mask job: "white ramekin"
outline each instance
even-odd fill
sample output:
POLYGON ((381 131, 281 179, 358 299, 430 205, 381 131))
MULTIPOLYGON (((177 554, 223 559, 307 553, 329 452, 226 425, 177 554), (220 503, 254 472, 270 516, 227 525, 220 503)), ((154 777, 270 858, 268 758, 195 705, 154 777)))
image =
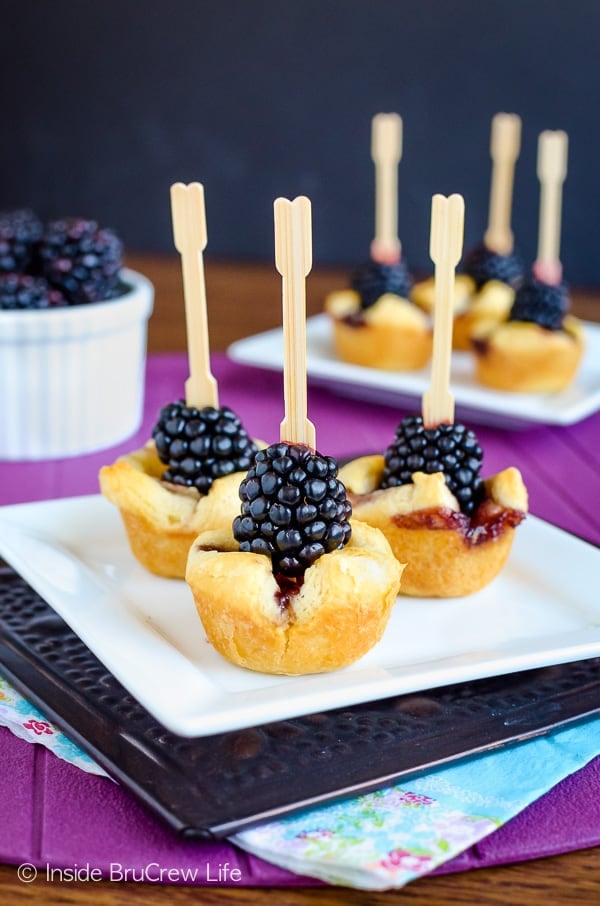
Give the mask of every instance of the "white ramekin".
POLYGON ((153 307, 154 291, 151 282, 139 273, 124 268, 121 279, 130 289, 124 295, 109 301, 50 310, 28 311, 0 311, 0 460, 36 460, 68 457, 108 448, 128 438, 139 428, 142 419, 148 319, 153 307))

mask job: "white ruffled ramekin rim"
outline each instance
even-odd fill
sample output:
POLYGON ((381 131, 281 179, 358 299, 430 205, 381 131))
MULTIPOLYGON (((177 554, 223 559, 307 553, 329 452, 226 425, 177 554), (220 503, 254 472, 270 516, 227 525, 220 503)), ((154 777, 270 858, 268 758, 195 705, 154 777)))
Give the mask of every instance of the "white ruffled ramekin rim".
POLYGON ((147 334, 147 323, 153 308, 154 289, 150 281, 138 272, 123 268, 120 281, 129 288, 124 294, 112 300, 64 308, 30 311, 0 311, 0 460, 38 460, 71 457, 111 447, 125 440, 139 428, 142 421, 147 334))

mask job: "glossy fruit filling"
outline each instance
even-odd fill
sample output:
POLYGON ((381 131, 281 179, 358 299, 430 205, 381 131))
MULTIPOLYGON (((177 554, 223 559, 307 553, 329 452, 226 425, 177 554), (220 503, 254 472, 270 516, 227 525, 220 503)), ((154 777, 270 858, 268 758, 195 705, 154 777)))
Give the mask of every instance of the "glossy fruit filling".
POLYGON ((456 531, 462 536, 465 544, 475 546, 497 539, 507 528, 515 528, 525 519, 525 512, 503 507, 486 497, 471 516, 445 508, 434 508, 392 517, 394 524, 403 529, 452 530, 456 531))
POLYGON ((290 609, 294 598, 301 590, 304 580, 304 575, 293 577, 287 576, 281 573, 276 573, 274 577, 278 585, 278 589, 275 596, 281 610, 286 611, 290 609))

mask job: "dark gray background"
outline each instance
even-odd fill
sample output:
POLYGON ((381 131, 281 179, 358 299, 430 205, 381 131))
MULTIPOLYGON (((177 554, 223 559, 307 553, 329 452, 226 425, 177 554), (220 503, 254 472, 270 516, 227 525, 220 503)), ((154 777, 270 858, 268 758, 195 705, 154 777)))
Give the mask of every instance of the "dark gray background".
POLYGON ((599 226, 600 68, 599 62, 600 0, 271 0, 17 0, 1 3, 0 38, 0 209, 30 204, 44 217, 81 213, 117 228, 130 250, 173 251, 168 190, 171 182, 198 180, 205 184, 209 241, 206 257, 273 260, 272 200, 278 195, 308 194, 313 203, 314 263, 353 264, 366 256, 373 231, 373 169, 369 150, 371 116, 380 111, 398 111, 404 119, 404 154, 399 173, 399 231, 410 266, 427 270, 430 202, 433 192, 462 192, 466 202, 466 245, 479 240, 486 226, 489 186, 489 125, 495 111, 519 112, 523 119, 523 149, 517 166, 513 224, 519 247, 528 263, 536 252, 539 186, 535 170, 537 136, 542 129, 564 128, 570 135, 570 163, 564 198, 562 256, 568 281, 579 286, 600 284, 599 226))

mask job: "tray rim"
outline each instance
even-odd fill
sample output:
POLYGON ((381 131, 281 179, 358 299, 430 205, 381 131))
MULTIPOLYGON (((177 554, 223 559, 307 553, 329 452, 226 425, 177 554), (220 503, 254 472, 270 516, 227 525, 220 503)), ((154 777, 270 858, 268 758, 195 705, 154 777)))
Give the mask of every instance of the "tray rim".
MULTIPOLYGON (((333 775, 311 791, 304 789, 297 798, 287 792, 261 804, 252 799, 246 812, 218 802, 207 802, 196 790, 191 808, 182 805, 182 800, 169 794, 170 780, 178 771, 169 754, 169 741, 162 741, 158 757, 147 749, 144 742, 149 720, 151 730, 153 718, 141 705, 143 724, 129 731, 117 714, 109 709, 110 735, 117 734, 122 741, 117 747, 102 745, 106 708, 100 710, 100 722, 93 720, 98 708, 89 704, 89 690, 84 693, 54 666, 48 670, 42 656, 33 650, 19 631, 13 631, 0 642, 0 660, 2 672, 26 698, 105 768, 109 776, 120 782, 184 838, 202 840, 227 837, 261 823, 375 790, 432 769, 542 736, 557 729, 593 719, 600 711, 597 676, 590 682, 589 677, 579 689, 559 688, 532 704, 528 694, 515 705, 516 709, 507 719, 506 704, 494 723, 495 707, 485 717, 483 734, 478 741, 464 735, 465 727, 459 718, 458 746, 431 753, 431 745, 440 734, 426 734, 412 763, 399 765, 396 756, 377 764, 367 758, 367 777, 363 757, 360 778, 340 784, 333 775), (77 713, 83 710, 84 722, 81 728, 76 727, 77 713), (44 693, 36 691, 40 683, 44 693)), ((76 640, 93 660, 98 660, 60 616, 55 618, 60 621, 59 634, 76 640)), ((505 696, 513 691, 515 674, 502 678, 508 685, 491 693, 505 696)), ((9 578, 28 584, 8 565, 0 571, 10 573, 9 578)), ((202 745, 218 745, 218 737, 205 737, 196 741, 202 745)), ((477 702, 478 689, 486 680, 475 680, 472 695, 477 702)), ((423 691, 435 699, 441 688, 423 691)), ((393 752, 400 752, 403 744, 400 735, 393 752)), ((380 700, 365 704, 377 711, 380 700)), ((466 719, 466 726, 471 726, 477 718, 466 719)), ((42 600, 45 608, 53 612, 51 606, 42 600)), ((68 654, 61 666, 70 664, 68 654)), ((224 735, 236 738, 236 731, 224 735)))

